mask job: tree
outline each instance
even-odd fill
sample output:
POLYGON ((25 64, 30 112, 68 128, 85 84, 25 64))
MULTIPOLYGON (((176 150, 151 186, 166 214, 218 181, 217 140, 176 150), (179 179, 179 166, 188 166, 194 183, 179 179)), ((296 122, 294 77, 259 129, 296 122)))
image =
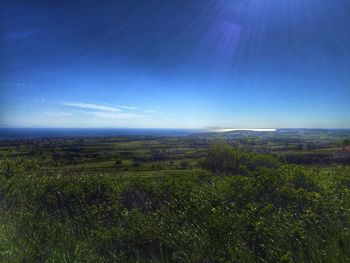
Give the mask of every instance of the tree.
POLYGON ((254 171, 260 168, 276 168, 280 166, 281 162, 275 157, 271 155, 256 154, 256 153, 240 151, 240 150, 233 148, 226 144, 222 142, 217 142, 214 146, 208 153, 202 164, 202 167, 214 173, 219 174, 246 174, 250 171, 254 171))
POLYGON ((183 169, 187 169, 189 166, 189 162, 186 160, 182 160, 180 163, 180 168, 183 169))
POLYGON ((343 147, 348 146, 350 145, 350 138, 345 138, 347 139, 343 139, 341 143, 341 144, 343 147))
POLYGON ((116 174, 117 170, 121 170, 122 164, 122 159, 121 161, 118 157, 118 159, 116 159, 114 167, 115 171, 116 174))
POLYGON ((215 173, 221 174, 225 174, 232 173, 238 170, 237 163, 237 159, 234 152, 232 148, 225 143, 223 142, 216 142, 214 146, 208 153, 208 154, 203 163, 203 167, 208 170, 215 173))

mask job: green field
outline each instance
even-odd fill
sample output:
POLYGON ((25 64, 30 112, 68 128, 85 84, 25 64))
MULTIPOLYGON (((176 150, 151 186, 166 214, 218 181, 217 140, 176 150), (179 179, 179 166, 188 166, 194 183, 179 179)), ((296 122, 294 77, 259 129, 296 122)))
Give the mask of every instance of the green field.
POLYGON ((307 132, 280 134, 265 132, 233 132, 229 133, 205 134, 180 137, 144 137, 59 138, 7 141, 0 142, 0 262, 350 262, 350 160, 346 158, 334 158, 333 154, 350 135, 344 132, 325 133, 307 132))

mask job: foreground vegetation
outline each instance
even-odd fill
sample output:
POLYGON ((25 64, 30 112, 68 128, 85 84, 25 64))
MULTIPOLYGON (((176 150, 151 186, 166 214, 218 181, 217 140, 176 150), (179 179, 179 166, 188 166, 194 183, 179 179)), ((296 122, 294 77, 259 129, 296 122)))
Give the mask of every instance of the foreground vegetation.
POLYGON ((0 262, 350 262, 350 169, 345 166, 304 167, 288 164, 277 156, 242 151, 219 142, 214 147, 202 151, 196 160, 183 158, 171 165, 167 159, 168 169, 147 166, 146 162, 139 165, 130 164, 123 159, 113 165, 129 165, 128 171, 118 172, 100 171, 82 167, 76 172, 43 165, 45 159, 5 159, 1 162, 0 179, 0 262))

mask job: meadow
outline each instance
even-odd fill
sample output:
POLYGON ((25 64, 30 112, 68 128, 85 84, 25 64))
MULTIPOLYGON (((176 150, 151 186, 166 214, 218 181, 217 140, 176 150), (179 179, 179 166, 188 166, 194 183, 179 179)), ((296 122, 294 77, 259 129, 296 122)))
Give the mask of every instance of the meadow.
POLYGON ((287 133, 259 132, 237 132, 210 134, 201 134, 180 137, 134 136, 84 138, 44 138, 40 139, 1 141, 0 146, 1 156, 0 171, 0 262, 350 262, 350 175, 349 158, 336 159, 332 154, 350 137, 348 132, 292 131, 287 133))

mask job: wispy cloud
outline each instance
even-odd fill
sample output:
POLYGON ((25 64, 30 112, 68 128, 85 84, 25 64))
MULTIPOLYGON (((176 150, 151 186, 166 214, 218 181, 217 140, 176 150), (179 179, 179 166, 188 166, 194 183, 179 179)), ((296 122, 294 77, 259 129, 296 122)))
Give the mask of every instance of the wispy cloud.
POLYGON ((36 103, 46 103, 46 100, 42 99, 37 99, 33 101, 36 103))
POLYGON ((78 102, 66 102, 62 105, 68 106, 81 108, 85 109, 89 109, 105 111, 117 112, 121 111, 120 109, 116 107, 99 104, 95 104, 78 102))
POLYGON ((161 112, 149 109, 144 109, 143 111, 147 113, 154 114, 161 114, 161 112))
MULTIPOLYGON (((162 113, 151 109, 143 109, 135 106, 123 105, 117 105, 116 107, 104 104, 89 103, 79 102, 65 102, 61 105, 72 107, 76 107, 76 108, 93 110, 95 111, 89 111, 96 116, 103 118, 117 119, 128 118, 132 118, 140 116, 145 116, 140 113, 142 113, 149 114, 160 114, 162 113), (135 114, 129 112, 132 111, 137 112, 141 114, 135 114)), ((88 110, 83 112, 88 113, 88 110)))
POLYGON ((106 112, 102 112, 98 111, 100 112, 85 112, 91 114, 92 114, 97 117, 100 118, 115 120, 121 120, 130 119, 141 118, 142 116, 142 115, 127 113, 120 113, 106 112))
POLYGON ((47 115, 54 116, 69 116, 73 114, 69 112, 68 112, 43 112, 47 115))
POLYGON ((32 85, 21 82, 14 82, 16 83, 10 82, 2 82, 1 84, 0 82, 0 86, 13 86, 22 88, 26 87, 28 88, 32 87, 32 85))
POLYGON ((30 87, 30 85, 19 82, 20 83, 16 83, 16 86, 19 87, 30 87))
POLYGON ((18 39, 23 38, 30 37, 37 34, 42 32, 42 29, 33 29, 35 30, 18 31, 7 35, 5 38, 12 39, 18 39))
POLYGON ((119 108, 130 110, 139 110, 139 108, 138 107, 130 106, 122 105, 118 105, 119 108))

